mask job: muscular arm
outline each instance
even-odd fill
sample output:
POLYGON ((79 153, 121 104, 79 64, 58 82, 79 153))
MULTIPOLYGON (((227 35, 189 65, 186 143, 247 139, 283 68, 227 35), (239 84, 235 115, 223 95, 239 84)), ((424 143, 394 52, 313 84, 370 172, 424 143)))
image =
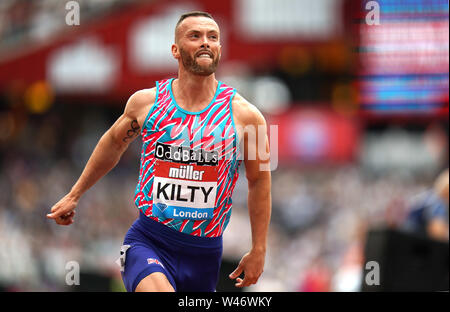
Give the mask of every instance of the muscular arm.
MULTIPOLYGON (((252 160, 248 160, 246 163, 246 175, 248 182, 248 206, 252 232, 252 249, 258 251, 265 252, 266 248, 266 241, 271 212, 271 175, 270 171, 262 170, 260 168, 260 164, 264 161, 252 160)), ((266 137, 266 148, 268 151, 268 143, 266 137)))
POLYGON ((76 198, 78 199, 101 178, 117 165, 122 155, 126 150, 131 142, 136 138, 139 133, 140 128, 137 124, 136 117, 128 115, 124 112, 109 130, 102 136, 88 161, 80 177, 73 187, 70 193, 76 198))
POLYGON ((265 120, 261 113, 252 105, 244 100, 241 96, 237 98, 239 107, 237 110, 240 127, 244 127, 243 139, 244 141, 244 160, 246 171, 246 175, 248 182, 248 207, 251 226, 252 240, 252 248, 242 259, 238 267, 229 277, 236 278, 244 271, 244 279, 237 278, 237 287, 242 287, 251 285, 256 283, 263 270, 267 241, 267 235, 271 212, 271 174, 269 170, 269 145, 267 135, 267 128, 265 120))
POLYGON ((53 206, 50 214, 47 214, 47 218, 54 219, 58 224, 67 225, 73 223, 74 210, 81 196, 97 182, 101 178, 117 165, 122 155, 126 150, 131 142, 140 134, 141 125, 145 120, 146 113, 154 101, 155 93, 153 89, 139 91, 132 95, 128 101, 126 106, 124 112, 104 135, 100 139, 89 159, 81 175, 69 193, 53 206))

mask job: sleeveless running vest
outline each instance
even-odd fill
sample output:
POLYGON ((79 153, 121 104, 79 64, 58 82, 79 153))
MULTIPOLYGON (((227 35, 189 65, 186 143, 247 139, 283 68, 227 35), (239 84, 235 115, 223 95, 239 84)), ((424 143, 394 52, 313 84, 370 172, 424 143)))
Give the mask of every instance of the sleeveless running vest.
POLYGON ((217 237, 222 235, 228 223, 231 214, 233 189, 238 178, 239 158, 239 145, 236 128, 233 118, 231 102, 236 91, 232 88, 219 81, 213 100, 200 112, 190 112, 183 109, 175 101, 172 90, 173 78, 156 82, 156 95, 155 102, 148 114, 142 127, 142 147, 139 176, 134 198, 136 207, 148 217, 180 232, 203 237, 217 237))

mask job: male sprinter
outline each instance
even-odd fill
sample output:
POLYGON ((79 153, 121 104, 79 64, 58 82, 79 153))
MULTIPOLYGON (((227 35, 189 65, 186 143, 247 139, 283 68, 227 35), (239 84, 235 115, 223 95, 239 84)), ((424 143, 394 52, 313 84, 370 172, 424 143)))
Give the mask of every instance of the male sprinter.
POLYGON ((178 78, 157 81, 156 87, 138 91, 129 98, 123 114, 100 139, 80 177, 69 193, 54 205, 47 216, 61 225, 72 225, 76 207, 82 195, 115 166, 130 143, 141 133, 143 142, 141 156, 139 178, 135 193, 135 203, 140 212, 138 218, 126 234, 119 259, 124 283, 128 291, 214 291, 218 278, 222 253, 222 235, 229 221, 232 204, 232 192, 238 177, 239 153, 244 153, 244 160, 248 182, 248 204, 252 236, 252 247, 229 277, 236 280, 235 287, 243 287, 255 284, 263 271, 266 247, 266 239, 271 211, 271 174, 267 168, 269 160, 263 161, 258 150, 269 151, 265 120, 259 111, 232 88, 215 79, 215 71, 221 55, 220 34, 219 27, 210 14, 202 12, 191 12, 181 15, 175 29, 175 42, 172 46, 172 55, 179 62, 178 78), (237 131, 246 127, 256 129, 256 136, 251 136, 248 131, 237 131), (253 139, 259 137, 258 131, 263 131, 264 142, 253 139), (238 149, 242 139, 244 150, 238 149))

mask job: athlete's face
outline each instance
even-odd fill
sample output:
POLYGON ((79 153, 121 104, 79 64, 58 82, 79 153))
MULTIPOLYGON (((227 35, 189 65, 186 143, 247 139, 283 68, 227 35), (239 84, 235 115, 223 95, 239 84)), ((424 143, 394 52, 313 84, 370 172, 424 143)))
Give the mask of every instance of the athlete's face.
POLYGON ((181 65, 188 71, 195 75, 208 76, 215 72, 221 55, 220 34, 218 26, 215 21, 209 18, 200 16, 201 17, 189 17, 182 21, 176 31, 175 43, 172 47, 172 52, 175 58, 181 61, 181 65))

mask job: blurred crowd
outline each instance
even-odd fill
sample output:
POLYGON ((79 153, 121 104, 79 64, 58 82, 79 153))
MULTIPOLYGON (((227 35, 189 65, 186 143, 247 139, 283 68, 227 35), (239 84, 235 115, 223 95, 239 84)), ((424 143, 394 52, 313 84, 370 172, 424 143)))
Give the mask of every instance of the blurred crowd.
MULTIPOLYGON (((269 246, 265 271, 260 283, 250 288, 256 291, 359 291, 363 280, 364 245, 367 231, 371 229, 385 227, 401 229, 416 195, 425 192, 429 187, 429 182, 420 177, 400 178, 394 174, 375 177, 365 172, 355 164, 332 168, 318 168, 310 169, 280 168, 273 172, 273 186, 272 190, 273 202, 272 221, 269 236, 269 246)), ((247 239, 247 244, 243 247, 242 232, 238 228, 245 228, 248 222, 245 210, 245 180, 240 180, 237 198, 242 200, 234 211, 229 230, 224 234, 226 250, 238 260, 239 255, 250 246, 250 235, 247 239)))
MULTIPOLYGON (((0 247, 0 283, 6 290, 62 290, 65 286, 66 263, 76 260, 83 271, 94 271, 120 281, 119 267, 115 264, 125 233, 139 213, 132 203, 138 175, 139 139, 134 142, 123 156, 118 166, 83 196, 76 212, 75 223, 68 227, 59 226, 44 217, 53 205, 68 192, 80 174, 98 139, 120 113, 120 109, 56 105, 53 111, 41 116, 31 116, 16 137, 0 142, 0 247)), ((265 270, 258 284, 247 289, 259 291, 358 291, 360 286, 365 234, 368 228, 381 225, 397 227, 406 219, 412 198, 431 188, 435 174, 421 175, 398 175, 394 173, 375 174, 357 163, 335 166, 319 166, 291 167, 281 163, 273 173, 273 208, 265 270)), ((238 261, 251 245, 250 224, 246 208, 247 188, 243 165, 233 198, 233 211, 230 223, 224 235, 224 258, 230 261, 238 261)))
POLYGON ((62 228, 45 218, 45 213, 68 191, 79 175, 91 151, 101 134, 98 129, 106 130, 106 125, 99 115, 94 114, 84 119, 74 119, 75 123, 81 122, 78 128, 74 128, 67 119, 64 124, 54 115, 49 115, 39 120, 29 120, 14 142, 2 142, 1 155, 0 185, 2 190, 0 204, 0 243, 2 247, 0 257, 4 264, 0 269, 0 284, 12 284, 26 290, 36 289, 43 290, 52 289, 53 285, 60 285, 64 281, 65 263, 72 260, 79 261, 85 271, 92 267, 99 272, 109 273, 110 269, 115 268, 114 260, 125 231, 135 217, 136 209, 132 208, 132 198, 137 170, 130 170, 127 166, 126 155, 124 155, 122 165, 84 197, 77 213, 77 227, 62 228), (64 130, 60 128, 73 129, 72 137, 60 137, 64 130), (55 278, 60 281, 55 283, 55 278))
MULTIPOLYGON (((0 3, 0 39, 3 47, 11 46, 20 41, 27 40, 43 40, 47 39, 59 31, 65 26, 66 14, 69 12, 65 5, 71 1, 47 0, 32 1, 26 0, 2 0, 0 3)), ((80 10, 80 15, 87 20, 100 14, 104 14, 120 6, 137 0, 77 0, 80 10)), ((73 5, 68 8, 73 9, 73 5)))

